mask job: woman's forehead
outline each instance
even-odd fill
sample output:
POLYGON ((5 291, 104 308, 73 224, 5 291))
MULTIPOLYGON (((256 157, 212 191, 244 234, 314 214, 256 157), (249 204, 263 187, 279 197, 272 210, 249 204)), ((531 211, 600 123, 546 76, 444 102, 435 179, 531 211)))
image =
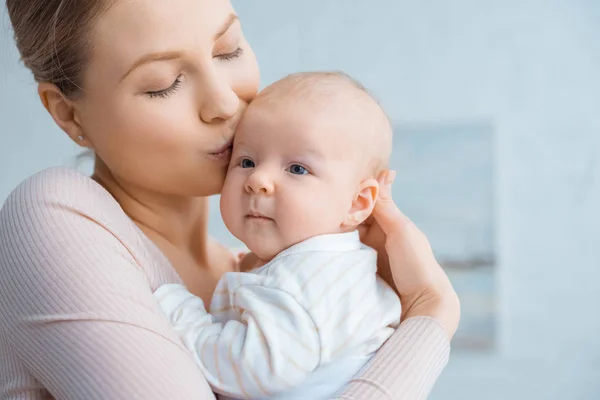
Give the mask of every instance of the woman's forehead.
POLYGON ((107 60, 115 67, 126 68, 132 65, 140 58, 152 53, 185 52, 191 49, 201 50, 205 48, 210 51, 216 39, 235 14, 229 0, 118 0, 100 17, 95 26, 91 40, 94 56, 107 60))

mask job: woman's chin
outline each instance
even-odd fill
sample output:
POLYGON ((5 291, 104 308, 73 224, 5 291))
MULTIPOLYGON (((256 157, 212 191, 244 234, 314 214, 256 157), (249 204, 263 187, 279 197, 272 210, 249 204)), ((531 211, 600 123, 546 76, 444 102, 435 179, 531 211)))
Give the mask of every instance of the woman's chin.
POLYGON ((179 197, 207 197, 220 194, 222 190, 224 181, 224 175, 214 173, 210 175, 199 174, 196 179, 177 182, 176 186, 174 186, 164 191, 179 197))
POLYGON ((198 187, 188 193, 187 195, 193 197, 207 197, 221 194, 222 186, 223 186, 222 182, 215 182, 214 184, 209 182, 203 182, 202 187, 198 187))
POLYGON ((190 187, 193 191, 192 196, 211 196, 221 194, 228 168, 228 164, 224 166, 219 168, 204 168, 199 172, 196 181, 190 187))

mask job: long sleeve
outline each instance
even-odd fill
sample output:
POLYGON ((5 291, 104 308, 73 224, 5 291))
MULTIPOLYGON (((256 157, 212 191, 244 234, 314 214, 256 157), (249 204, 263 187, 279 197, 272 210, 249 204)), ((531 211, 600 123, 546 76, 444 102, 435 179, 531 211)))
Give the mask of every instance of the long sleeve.
POLYGON ((135 228, 111 197, 94 182, 74 171, 57 169, 37 176, 25 182, 7 201, 0 214, 0 398, 10 400, 48 399, 48 393, 58 399, 121 399, 125 400, 138 399, 214 399, 214 395, 191 357, 161 312, 152 296, 152 284, 169 282, 167 268, 161 269, 142 251, 135 228))
POLYGON ((190 349, 209 382, 215 391, 232 397, 245 398, 267 397, 297 386, 318 366, 320 358, 320 345, 319 336, 311 316, 289 293, 281 289, 255 284, 243 284, 236 287, 228 297, 232 299, 231 306, 238 316, 223 323, 215 322, 205 309, 202 300, 192 295, 182 285, 164 285, 154 293, 162 309, 186 346, 190 349))
POLYGON ((427 398, 440 374, 448 362, 450 351, 450 345, 447 334, 441 325, 435 319, 428 317, 413 317, 402 322, 400 326, 393 336, 388 340, 362 372, 352 379, 346 386, 334 399, 339 400, 423 400, 427 398))

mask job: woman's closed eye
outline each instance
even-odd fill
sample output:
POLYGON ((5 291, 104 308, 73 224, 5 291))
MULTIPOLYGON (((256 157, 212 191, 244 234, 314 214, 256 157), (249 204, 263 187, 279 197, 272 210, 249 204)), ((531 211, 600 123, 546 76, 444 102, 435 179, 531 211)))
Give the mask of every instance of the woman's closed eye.
MULTIPOLYGON (((171 86, 165 89, 154 91, 149 91, 145 94, 151 98, 167 98, 174 94, 182 85, 182 81, 183 75, 180 74, 175 80, 171 86)), ((223 61, 230 61, 234 59, 238 58, 242 56, 244 51, 241 47, 237 47, 235 51, 228 53, 220 54, 213 56, 223 61)))
POLYGON ((239 58, 242 54, 243 56, 243 50, 240 46, 234 51, 229 53, 219 54, 214 57, 224 61, 230 61, 234 59, 239 58))
POLYGON ((182 82, 182 75, 179 75, 175 80, 171 86, 165 89, 156 91, 152 91, 146 92, 146 96, 147 95, 151 98, 167 98, 174 94, 181 86, 182 82))

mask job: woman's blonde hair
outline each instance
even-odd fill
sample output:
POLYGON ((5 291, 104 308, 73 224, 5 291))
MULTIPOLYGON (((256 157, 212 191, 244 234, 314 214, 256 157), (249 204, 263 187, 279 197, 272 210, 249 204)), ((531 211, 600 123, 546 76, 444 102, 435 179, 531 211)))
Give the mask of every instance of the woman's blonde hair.
POLYGON ((13 29, 17 47, 25 66, 32 71, 34 77, 37 82, 48 82, 57 86, 67 97, 73 97, 81 93, 83 76, 90 52, 90 32, 94 23, 102 12, 107 9, 109 1, 103 0, 6 0, 6 4, 13 29))

